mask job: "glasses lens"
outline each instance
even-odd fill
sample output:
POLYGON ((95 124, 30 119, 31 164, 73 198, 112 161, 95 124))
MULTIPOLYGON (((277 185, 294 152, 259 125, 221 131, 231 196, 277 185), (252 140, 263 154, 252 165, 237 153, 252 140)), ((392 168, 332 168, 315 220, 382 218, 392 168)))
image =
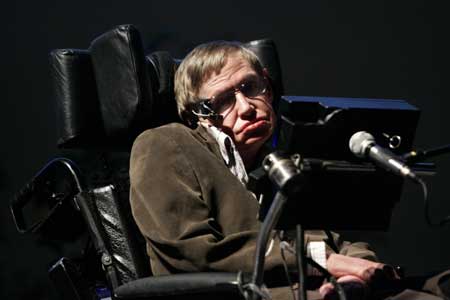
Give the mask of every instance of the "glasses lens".
POLYGON ((234 90, 230 90, 225 92, 214 97, 211 101, 211 103, 212 109, 218 113, 223 113, 233 105, 235 101, 235 94, 234 90))
POLYGON ((262 80, 257 79, 253 79, 241 84, 241 85, 239 89, 245 96, 250 98, 255 97, 263 93, 264 91, 264 85, 262 80))
POLYGON ((244 96, 249 98, 253 98, 262 94, 265 93, 266 88, 265 81, 260 78, 252 78, 240 84, 238 88, 224 92, 212 98, 211 99, 211 107, 215 112, 219 113, 223 113, 233 106, 236 100, 236 91, 241 92, 244 96))

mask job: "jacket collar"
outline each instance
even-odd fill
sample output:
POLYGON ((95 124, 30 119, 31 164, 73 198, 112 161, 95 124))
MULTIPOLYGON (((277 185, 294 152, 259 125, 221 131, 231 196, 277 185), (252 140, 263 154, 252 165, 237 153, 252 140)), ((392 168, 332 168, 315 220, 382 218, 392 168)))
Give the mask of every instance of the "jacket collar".
MULTIPOLYGON (((204 126, 198 125, 194 130, 195 135, 201 140, 206 143, 208 147, 218 158, 223 159, 222 156, 219 145, 215 139, 207 130, 204 126)), ((271 138, 261 148, 257 156, 256 163, 254 166, 254 170, 260 167, 262 162, 266 155, 267 155, 274 151, 274 149, 271 144, 271 138)))
POLYGON ((198 139, 199 139, 205 143, 211 152, 213 152, 218 158, 222 159, 222 154, 221 156, 220 148, 217 142, 214 138, 210 133, 208 133, 207 129, 200 125, 196 125, 198 126, 194 129, 194 132, 198 139))

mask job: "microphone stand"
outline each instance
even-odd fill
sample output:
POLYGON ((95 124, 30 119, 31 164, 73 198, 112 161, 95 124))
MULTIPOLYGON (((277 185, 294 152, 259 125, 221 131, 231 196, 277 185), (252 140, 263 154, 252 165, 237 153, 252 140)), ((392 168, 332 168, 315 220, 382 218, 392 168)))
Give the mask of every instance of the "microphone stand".
POLYGON ((259 300, 261 296, 261 288, 263 284, 264 267, 265 259, 265 254, 267 246, 268 241, 272 230, 275 226, 280 216, 285 203, 287 202, 287 197, 280 190, 276 195, 268 212, 265 218, 261 228, 258 234, 256 245, 255 263, 251 283, 252 285, 250 289, 252 293, 251 300, 259 300))
MULTIPOLYGON (((304 174, 302 174, 302 170, 308 167, 303 165, 300 155, 295 154, 290 157, 275 152, 266 156, 263 162, 263 169, 267 172, 270 179, 279 189, 265 217, 257 238, 256 247, 255 262, 251 282, 245 285, 243 291, 246 299, 256 300, 260 300, 261 297, 266 298, 270 297, 263 289, 263 281, 265 254, 271 231, 275 228, 282 211, 286 203, 290 196, 298 194, 305 184, 304 174)), ((306 263, 308 263, 321 272, 334 286, 340 300, 346 300, 346 296, 342 287, 329 272, 313 260, 307 257, 304 247, 304 227, 300 224, 296 224, 296 241, 295 245, 296 261, 298 272, 298 280, 299 286, 297 300, 307 300, 305 283, 307 274, 306 269, 306 263)))
MULTIPOLYGON (((263 280, 265 256, 267 245, 271 232, 274 228, 280 216, 285 203, 287 202, 288 196, 298 191, 301 187, 303 177, 300 170, 300 156, 296 154, 289 158, 283 157, 277 153, 271 153, 263 160, 263 168, 269 174, 269 178, 278 186, 279 190, 276 195, 263 222, 262 226, 258 235, 256 247, 255 262, 250 288, 252 300, 259 300, 262 294, 261 289, 263 284, 263 280)), ((301 293, 299 300, 306 300, 306 293, 303 284, 299 291, 301 293)), ((299 273, 304 281, 304 263, 299 262, 300 268, 299 273)), ((303 255, 303 238, 301 238, 301 253, 298 255, 303 255)))

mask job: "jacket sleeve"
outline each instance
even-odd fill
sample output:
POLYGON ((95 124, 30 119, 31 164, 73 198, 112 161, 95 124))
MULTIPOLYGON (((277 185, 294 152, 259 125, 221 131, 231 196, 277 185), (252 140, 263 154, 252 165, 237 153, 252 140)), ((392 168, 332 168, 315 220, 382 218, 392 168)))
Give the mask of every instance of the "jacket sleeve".
MULTIPOLYGON (((201 186, 189 159, 176 141, 169 136, 148 132, 140 136, 134 144, 130 164, 130 179, 131 183, 130 196, 134 218, 146 239, 153 272, 157 274, 203 271, 238 271, 251 272, 253 267, 257 232, 257 227, 232 234, 223 235, 220 225, 214 217, 214 209, 204 199, 201 186)), ((282 270, 282 260, 279 249, 279 243, 276 242, 275 248, 266 259, 265 270, 282 270)), ((294 257, 288 254, 288 264, 294 264, 294 257)))
POLYGON ((356 242, 352 243, 347 241, 343 241, 340 248, 339 254, 341 254, 347 256, 360 258, 369 260, 374 262, 378 262, 378 259, 375 253, 371 248, 370 250, 369 244, 365 242, 356 242))
MULTIPOLYGON (((370 248, 368 243, 364 242, 352 242, 343 240, 341 236, 337 232, 332 232, 331 235, 334 241, 334 243, 338 249, 338 254, 365 259, 376 262, 378 262, 378 259, 374 251, 370 248)), ((316 240, 322 239, 327 241, 329 239, 324 232, 320 231, 321 232, 311 232, 311 236, 316 240)), ((329 247, 327 247, 328 254, 335 252, 329 247)))

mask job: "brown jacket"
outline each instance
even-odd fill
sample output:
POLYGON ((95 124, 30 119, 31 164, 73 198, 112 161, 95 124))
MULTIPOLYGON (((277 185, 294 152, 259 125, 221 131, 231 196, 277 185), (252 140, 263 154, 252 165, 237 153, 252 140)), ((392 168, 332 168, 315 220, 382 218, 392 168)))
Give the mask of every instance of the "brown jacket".
MULTIPOLYGON (((253 268, 256 238, 260 225, 257 220, 258 204, 254 196, 228 169, 223 161, 217 143, 202 126, 192 130, 180 124, 171 124, 143 132, 136 140, 132 150, 130 166, 131 193, 130 198, 134 217, 147 242, 147 249, 154 275, 201 271, 238 271, 251 272, 253 268)), ((282 264, 279 243, 275 241, 275 245, 266 259, 264 279, 268 281, 281 276, 282 264)), ((337 240, 343 254, 371 259, 375 258, 374 253, 368 249, 365 243, 343 243, 337 240)), ((307 232, 306 240, 324 239, 324 235, 320 232, 307 232)), ((288 265, 294 265, 294 257, 288 255, 288 265)))

